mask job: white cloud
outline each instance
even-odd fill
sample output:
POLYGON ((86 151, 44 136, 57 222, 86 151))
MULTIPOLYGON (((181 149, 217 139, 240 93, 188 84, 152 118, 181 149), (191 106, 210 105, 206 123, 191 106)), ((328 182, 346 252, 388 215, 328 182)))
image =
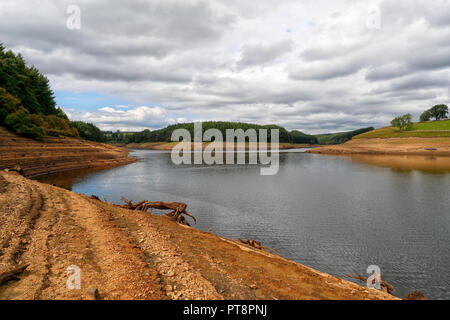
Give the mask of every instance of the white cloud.
POLYGON ((120 110, 110 107, 106 107, 99 109, 96 111, 81 111, 71 110, 66 113, 74 120, 79 121, 91 122, 96 124, 103 130, 115 130, 119 129, 123 131, 134 131, 137 127, 141 130, 146 129, 154 129, 163 127, 170 123, 174 122, 163 108, 157 106, 153 107, 143 106, 134 108, 130 108, 127 110, 120 110))

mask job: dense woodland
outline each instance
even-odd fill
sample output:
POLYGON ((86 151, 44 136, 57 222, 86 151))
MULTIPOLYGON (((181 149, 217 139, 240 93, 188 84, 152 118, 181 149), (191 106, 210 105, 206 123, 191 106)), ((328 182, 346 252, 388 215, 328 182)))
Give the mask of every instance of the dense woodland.
POLYGON ((0 125, 4 126, 20 135, 40 140, 46 135, 63 135, 77 137, 78 133, 75 127, 73 127, 67 117, 61 109, 57 108, 52 91, 50 88, 48 79, 35 68, 27 66, 23 58, 20 54, 15 54, 11 51, 6 51, 2 44, 0 44, 0 125))
MULTIPOLYGON (((235 129, 233 130, 241 129, 245 131, 249 129, 253 129, 257 130, 262 129, 266 129, 268 134, 268 141, 271 141, 270 133, 272 129, 279 129, 279 138, 280 142, 290 142, 291 138, 290 133, 285 128, 274 125, 265 125, 265 126, 247 123, 227 122, 216 122, 211 121, 202 123, 202 134, 209 129, 216 129, 220 130, 225 141, 226 135, 226 129, 235 129)), ((156 130, 152 131, 146 130, 142 132, 126 136, 127 141, 136 143, 147 142, 152 142, 171 141, 172 131, 179 129, 185 129, 189 131, 192 139, 194 139, 194 123, 186 123, 182 124, 171 125, 163 129, 156 130)))
POLYGON ((375 129, 372 127, 366 127, 368 128, 364 128, 352 131, 346 132, 327 134, 318 135, 316 136, 318 140, 318 144, 323 145, 334 145, 344 143, 350 140, 354 137, 361 134, 372 131, 375 129))
MULTIPOLYGON (((353 131, 318 135, 309 135, 296 130, 288 131, 284 128, 274 125, 262 126, 253 124, 229 122, 203 122, 203 132, 211 128, 215 128, 220 129, 225 139, 225 133, 226 129, 242 129, 245 131, 251 128, 256 129, 268 129, 269 134, 271 129, 280 129, 280 143, 306 144, 315 144, 330 145, 343 143, 351 139, 357 135, 374 130, 373 127, 364 128, 353 131)), ((166 127, 166 128, 153 131, 147 130, 140 132, 133 133, 129 132, 105 132, 105 138, 108 142, 125 144, 132 143, 159 142, 169 142, 173 131, 180 128, 187 129, 193 138, 193 133, 194 123, 179 124, 166 127)))

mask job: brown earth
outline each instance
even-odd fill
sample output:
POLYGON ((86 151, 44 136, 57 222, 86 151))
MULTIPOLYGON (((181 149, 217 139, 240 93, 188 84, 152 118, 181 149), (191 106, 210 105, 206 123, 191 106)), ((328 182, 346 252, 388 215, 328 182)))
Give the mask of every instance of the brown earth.
POLYGON ((450 156, 450 138, 420 138, 413 137, 409 138, 390 138, 384 139, 380 138, 368 139, 354 139, 343 144, 339 145, 322 147, 313 149, 307 152, 318 154, 333 154, 337 155, 354 154, 369 154, 402 155, 414 155, 437 156, 450 156))
POLYGON ((16 279, 0 285, 0 299, 89 299, 88 288, 98 288, 101 299, 396 299, 393 296, 323 273, 274 255, 228 239, 177 224, 167 217, 128 210, 56 187, 27 179, 16 173, 1 171, 0 179, 0 274, 23 264, 29 264, 28 269, 16 279), (81 268, 81 290, 68 290, 66 269, 73 264, 81 268))
POLYGON ((0 127, 0 169, 11 168, 19 165, 23 170, 25 176, 30 177, 51 173, 77 169, 94 168, 106 168, 130 163, 136 161, 134 158, 129 157, 126 149, 113 146, 79 139, 64 137, 47 137, 42 142, 20 137, 0 127))

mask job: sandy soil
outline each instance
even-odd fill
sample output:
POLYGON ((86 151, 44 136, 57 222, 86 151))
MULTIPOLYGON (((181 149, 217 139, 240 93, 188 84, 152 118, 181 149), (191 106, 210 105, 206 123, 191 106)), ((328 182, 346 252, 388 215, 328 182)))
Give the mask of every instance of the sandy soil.
POLYGON ((31 264, 19 279, 0 285, 0 299, 91 299, 87 289, 98 288, 102 299, 394 299, 394 297, 314 270, 305 266, 215 235, 177 224, 167 217, 127 210, 59 188, 27 179, 15 173, 1 171, 0 179, 0 274, 21 264, 31 264), (66 270, 71 264, 81 267, 82 290, 68 290, 66 286, 67 277, 66 270))
POLYGON ((94 168, 106 168, 130 163, 136 161, 134 158, 129 157, 126 149, 112 146, 78 139, 63 137, 46 137, 44 141, 40 142, 18 136, 0 127, 0 169, 12 168, 18 165, 24 170, 24 174, 29 177, 34 176, 77 169, 94 168))
POLYGON ((399 155, 414 155, 437 156, 450 156, 450 138, 390 138, 386 139, 354 139, 346 143, 340 145, 317 148, 310 150, 309 153, 324 154, 376 154, 399 155))

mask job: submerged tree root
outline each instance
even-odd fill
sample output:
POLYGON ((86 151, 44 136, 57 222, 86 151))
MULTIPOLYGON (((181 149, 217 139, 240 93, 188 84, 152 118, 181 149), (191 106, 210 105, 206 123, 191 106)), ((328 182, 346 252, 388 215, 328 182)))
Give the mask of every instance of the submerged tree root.
POLYGON ((183 214, 190 217, 197 223, 196 218, 188 212, 186 210, 187 204, 179 202, 159 202, 161 201, 152 202, 145 200, 138 203, 134 204, 129 200, 122 196, 122 199, 125 203, 125 205, 119 205, 120 207, 131 210, 139 211, 148 212, 149 209, 172 210, 165 214, 180 224, 190 226, 189 222, 186 219, 183 214))
MULTIPOLYGON (((395 287, 388 283, 384 281, 383 277, 380 274, 381 280, 380 282, 381 290, 384 292, 392 295, 394 293, 395 289, 395 287)), ((363 282, 367 283, 368 278, 363 277, 357 273, 354 274, 356 275, 345 275, 346 277, 358 280, 361 282, 363 282)), ((373 279, 372 283, 375 284, 375 279, 373 279)))
POLYGON ((11 280, 19 280, 18 276, 26 270, 29 265, 30 264, 26 264, 15 268, 9 271, 0 274, 0 285, 1 285, 11 280))
POLYGON ((239 238, 238 240, 242 243, 250 246, 257 249, 262 250, 269 251, 269 250, 275 253, 280 256, 281 256, 281 253, 280 253, 274 249, 266 246, 262 246, 260 242, 253 240, 249 239, 245 241, 239 238))

